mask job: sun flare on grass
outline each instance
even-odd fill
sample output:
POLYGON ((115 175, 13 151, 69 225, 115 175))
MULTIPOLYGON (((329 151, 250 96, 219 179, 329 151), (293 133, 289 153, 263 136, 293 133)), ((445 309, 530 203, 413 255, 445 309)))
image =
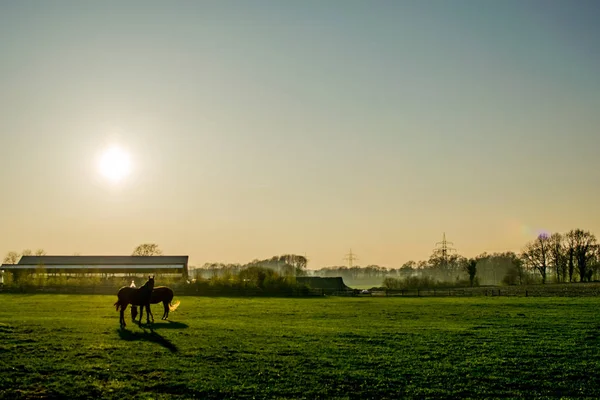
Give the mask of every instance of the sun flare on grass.
POLYGON ((112 183, 118 183, 128 176, 131 172, 131 160, 129 154, 121 148, 116 146, 108 149, 101 155, 99 163, 99 172, 112 183))

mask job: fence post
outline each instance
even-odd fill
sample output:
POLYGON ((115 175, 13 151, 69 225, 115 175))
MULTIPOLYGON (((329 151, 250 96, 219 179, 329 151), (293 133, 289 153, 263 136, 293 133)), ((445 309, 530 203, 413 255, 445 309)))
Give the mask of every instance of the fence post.
POLYGON ((417 297, 420 297, 420 291, 421 290, 417 289, 417 297))
POLYGON ((529 291, 525 290, 525 297, 528 297, 528 292, 529 291))

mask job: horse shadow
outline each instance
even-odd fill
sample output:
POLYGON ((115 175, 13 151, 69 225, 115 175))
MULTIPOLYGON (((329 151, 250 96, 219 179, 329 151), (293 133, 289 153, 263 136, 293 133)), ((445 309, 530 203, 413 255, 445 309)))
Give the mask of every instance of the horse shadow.
POLYGON ((162 322, 157 322, 152 324, 151 329, 155 330, 158 329, 185 329, 189 327, 187 324, 179 322, 175 322, 167 320, 168 321, 162 322))
POLYGON ((178 347, 166 338, 155 332, 151 326, 148 331, 141 326, 144 330, 141 332, 134 332, 130 331, 125 328, 120 328, 117 330, 119 335, 121 339, 128 341, 146 341, 158 344, 163 347, 174 353, 178 352, 178 347))

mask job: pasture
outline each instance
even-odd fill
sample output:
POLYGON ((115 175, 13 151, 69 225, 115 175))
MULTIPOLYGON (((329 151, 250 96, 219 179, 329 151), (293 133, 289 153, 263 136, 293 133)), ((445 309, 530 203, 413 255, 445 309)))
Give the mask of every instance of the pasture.
POLYGON ((171 322, 161 321, 162 305, 152 305, 155 321, 152 327, 132 323, 128 308, 126 330, 119 330, 119 316, 113 306, 117 296, 93 295, 32 295, 0 294, 0 398, 12 399, 27 398, 177 398, 238 399, 263 398, 286 399, 485 398, 600 398, 600 298, 370 298, 312 298, 306 299, 177 297, 181 302, 179 309, 170 315, 171 322))

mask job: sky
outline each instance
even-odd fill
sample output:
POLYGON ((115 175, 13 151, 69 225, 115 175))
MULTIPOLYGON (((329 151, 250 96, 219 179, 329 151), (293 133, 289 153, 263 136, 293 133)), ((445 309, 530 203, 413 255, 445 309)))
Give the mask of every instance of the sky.
POLYGON ((405 261, 427 259, 444 232, 460 255, 520 249, 540 232, 564 232, 578 227, 600 235, 600 131, 600 4, 595 1, 514 0, 298 1, 6 1, 0 0, 0 191, 0 253, 42 248, 49 254, 130 254, 139 243, 157 243, 165 254, 188 254, 192 266, 211 262, 246 262, 282 254, 306 254, 311 268, 345 264, 344 257, 351 248, 360 265, 375 264, 398 269, 405 261), (103 153, 115 147, 128 156, 131 170, 118 182, 105 178, 99 166, 103 153))

